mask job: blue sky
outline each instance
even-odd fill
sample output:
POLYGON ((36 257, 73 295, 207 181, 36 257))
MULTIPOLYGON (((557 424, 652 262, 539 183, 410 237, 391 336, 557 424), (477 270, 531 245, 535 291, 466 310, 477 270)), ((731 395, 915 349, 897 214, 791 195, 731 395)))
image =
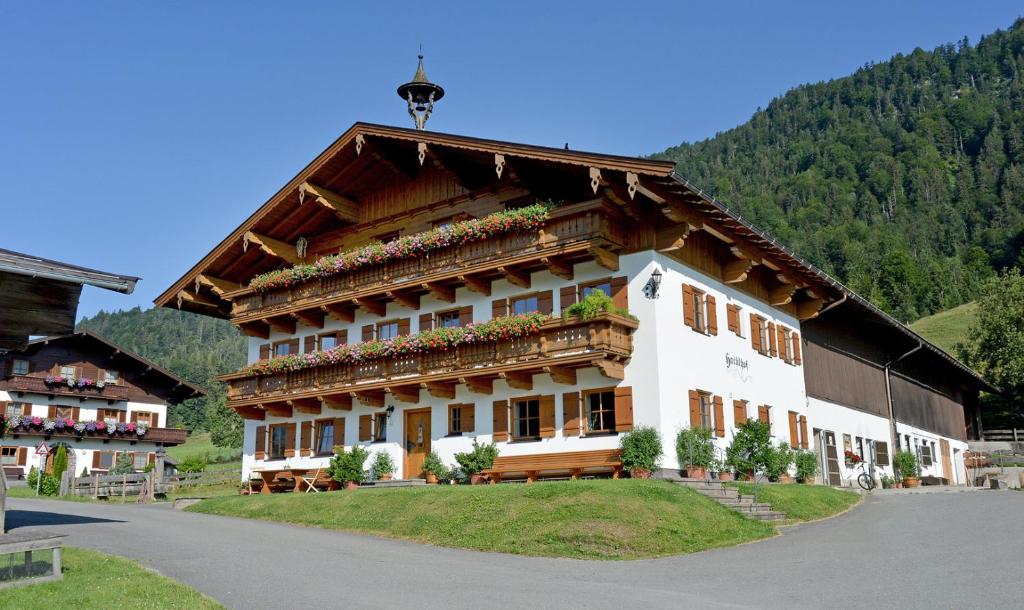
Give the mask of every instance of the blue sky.
POLYGON ((79 315, 140 305, 145 307, 354 121, 407 125, 409 120, 394 88, 412 76, 418 44, 423 43, 429 77, 447 90, 429 125, 437 131, 629 155, 652 153, 683 142, 704 139, 747 120, 755 109, 798 84, 844 76, 867 62, 987 33, 1010 25, 1023 10, 1012 2, 764 2, 573 2, 451 3, 436 0, 411 3, 296 2, 7 2, 0 11, 0 247, 144 278, 131 297, 90 288, 83 293, 79 315))

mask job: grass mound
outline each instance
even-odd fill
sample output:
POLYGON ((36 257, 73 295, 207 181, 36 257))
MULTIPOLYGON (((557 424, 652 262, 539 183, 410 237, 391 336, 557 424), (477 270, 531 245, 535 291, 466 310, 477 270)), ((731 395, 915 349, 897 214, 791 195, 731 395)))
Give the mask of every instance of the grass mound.
MULTIPOLYGON (((781 484, 758 484, 758 502, 765 502, 771 505, 772 509, 785 512, 789 520, 804 521, 821 519, 843 512, 858 502, 860 496, 856 493, 819 485, 781 484)), ((745 482, 731 484, 740 489, 741 494, 753 496, 754 484, 745 482)))
POLYGON ((543 482, 530 485, 464 486, 437 486, 306 494, 281 494, 265 496, 212 498, 190 507, 190 511, 259 519, 380 535, 451 547, 529 555, 597 559, 637 559, 693 552, 750 541, 773 535, 773 526, 747 519, 687 488, 661 481, 623 480, 589 480, 585 481, 543 482))

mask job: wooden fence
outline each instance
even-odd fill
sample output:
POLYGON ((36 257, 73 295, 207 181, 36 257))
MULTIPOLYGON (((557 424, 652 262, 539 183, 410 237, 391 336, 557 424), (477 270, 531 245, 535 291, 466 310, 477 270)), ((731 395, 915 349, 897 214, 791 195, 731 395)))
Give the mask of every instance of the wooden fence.
POLYGON ((238 485, 241 479, 241 474, 239 470, 231 469, 222 469, 220 470, 209 470, 201 472, 191 473, 180 473, 174 476, 165 478, 165 482, 176 488, 184 488, 215 485, 232 483, 238 485))
POLYGON ((1015 444, 1024 442, 1024 430, 1020 429, 993 429, 993 430, 983 430, 983 437, 985 441, 994 441, 1011 442, 1015 444))
MULTIPOLYGON (((67 486, 67 491, 70 495, 102 497, 119 496, 123 497, 139 495, 146 480, 151 477, 153 473, 137 473, 118 475, 101 475, 97 474, 86 477, 78 477, 71 479, 67 486)), ((215 470, 193 473, 183 473, 157 480, 154 485, 154 492, 159 493, 167 493, 175 490, 230 483, 238 484, 240 480, 240 471, 232 469, 226 470, 215 470)))

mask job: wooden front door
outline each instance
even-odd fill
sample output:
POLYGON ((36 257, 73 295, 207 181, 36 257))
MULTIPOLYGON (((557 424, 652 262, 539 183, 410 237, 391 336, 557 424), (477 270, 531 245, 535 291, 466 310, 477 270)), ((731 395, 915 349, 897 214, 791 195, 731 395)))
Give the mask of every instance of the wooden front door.
POLYGON ((940 449, 942 461, 943 477, 947 480, 948 484, 953 484, 953 472, 951 460, 950 445, 945 439, 940 439, 940 449))
POLYGON ((430 451, 431 445, 431 409, 405 411, 405 445, 406 453, 403 476, 405 478, 419 478, 423 476, 423 465, 425 458, 430 451))
POLYGON ((830 431, 823 432, 824 440, 824 448, 827 477, 827 481, 830 486, 841 486, 841 478, 839 468, 839 462, 834 433, 830 431))

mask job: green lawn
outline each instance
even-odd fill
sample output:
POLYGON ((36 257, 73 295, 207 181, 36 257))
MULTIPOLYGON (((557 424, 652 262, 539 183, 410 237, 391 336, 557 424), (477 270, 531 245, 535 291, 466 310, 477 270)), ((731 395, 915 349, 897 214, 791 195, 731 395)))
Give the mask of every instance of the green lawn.
POLYGON ((167 455, 179 461, 191 456, 200 455, 206 456, 208 462, 212 464, 216 463, 218 468, 229 466, 221 462, 236 462, 240 465, 241 448, 223 448, 215 446, 210 439, 210 433, 196 433, 190 435, 185 443, 167 449, 167 455))
POLYGON ((214 498, 190 507, 190 511, 246 517, 373 534, 444 546, 529 555, 600 559, 635 559, 694 552, 768 537, 775 533, 773 526, 747 519, 691 490, 668 482, 635 480, 590 480, 475 486, 435 486, 341 492, 214 498))
MULTIPOLYGON (((856 493, 819 485, 783 484, 759 484, 757 488, 757 501, 769 503, 773 510, 784 512, 789 520, 802 521, 814 520, 832 516, 848 509, 859 501, 860 496, 856 493)), ((729 484, 739 488, 742 494, 752 496, 754 492, 754 483, 738 482, 729 484)))
POLYGON ((21 588, 0 590, 0 607, 23 610, 51 610, 59 608, 89 609, 142 608, 154 610, 179 609, 224 608, 220 604, 189 587, 145 569, 132 561, 80 548, 64 548, 62 555, 64 577, 63 581, 33 585, 21 588))
POLYGON ((977 303, 972 302, 922 318, 910 324, 910 328, 931 342, 951 353, 955 354, 954 347, 956 343, 964 341, 967 337, 970 326, 976 319, 977 303))

